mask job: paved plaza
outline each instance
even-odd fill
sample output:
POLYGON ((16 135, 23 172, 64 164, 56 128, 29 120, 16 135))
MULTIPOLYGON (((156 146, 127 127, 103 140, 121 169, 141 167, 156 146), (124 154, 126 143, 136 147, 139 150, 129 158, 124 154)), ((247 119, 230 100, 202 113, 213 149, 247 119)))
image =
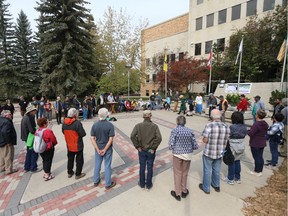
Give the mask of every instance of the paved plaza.
MULTIPOLYGON (((176 125, 176 113, 161 110, 152 112, 152 121, 159 126, 163 139, 156 153, 154 168, 153 188, 149 191, 144 191, 137 185, 139 168, 137 151, 133 146, 129 137, 135 124, 143 121, 142 111, 114 114, 118 121, 113 122, 116 132, 113 148, 112 177, 118 184, 108 191, 105 187, 103 174, 99 187, 94 187, 92 180, 94 165, 94 150, 90 141, 90 130, 96 118, 82 122, 87 134, 84 138, 84 163, 83 172, 87 173, 83 179, 67 178, 67 167, 66 144, 61 129, 61 125, 57 125, 54 120, 51 126, 58 140, 52 166, 52 173, 56 176, 53 180, 45 182, 43 178, 43 172, 35 173, 24 173, 23 166, 25 155, 25 147, 18 137, 18 144, 16 148, 16 154, 14 165, 19 171, 11 175, 0 174, 0 215, 71 215, 92 216, 96 215, 117 216, 163 216, 183 215, 188 216, 243 215, 241 210, 244 205, 243 198, 254 195, 255 188, 265 186, 267 178, 273 174, 272 170, 265 168, 261 177, 250 176, 246 171, 253 168, 253 160, 248 143, 249 137, 245 139, 246 145, 245 158, 242 162, 242 184, 229 185, 221 180, 221 192, 217 193, 211 187, 211 193, 207 195, 197 187, 202 181, 202 154, 203 146, 201 134, 208 119, 206 115, 188 117, 186 126, 194 130, 200 148, 194 154, 188 178, 188 188, 190 192, 187 198, 177 202, 170 194, 170 190, 174 190, 172 163, 172 155, 168 148, 168 141, 171 131, 176 125)), ((14 122, 19 137, 21 116, 17 111, 14 122)), ((221 174, 223 178, 227 174, 227 166, 222 162, 221 174)), ((264 159, 270 159, 269 147, 265 147, 264 159)), ((38 165, 42 168, 42 160, 39 156, 38 165)), ((246 124, 251 124, 251 120, 247 120, 246 124)), ((266 118, 267 122, 271 124, 270 119, 266 118)))

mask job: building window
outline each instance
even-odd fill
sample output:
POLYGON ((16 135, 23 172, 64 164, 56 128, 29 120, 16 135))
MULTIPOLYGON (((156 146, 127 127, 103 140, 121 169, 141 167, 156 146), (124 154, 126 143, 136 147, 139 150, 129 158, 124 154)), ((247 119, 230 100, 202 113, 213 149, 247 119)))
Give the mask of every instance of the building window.
POLYGON ((167 53, 166 63, 169 63, 170 58, 168 54, 167 53))
POLYGON ((225 45, 225 38, 220 38, 222 39, 217 39, 217 49, 220 51, 224 51, 225 45))
POLYGON ((146 82, 149 83, 150 82, 150 78, 149 75, 146 75, 146 82))
POLYGON ((206 27, 208 27, 206 28, 210 27, 214 25, 214 13, 207 15, 206 27))
POLYGON ((227 13, 227 9, 223 9, 225 10, 222 10, 218 12, 218 24, 226 23, 227 13))
POLYGON ((164 61, 164 56, 160 56, 158 60, 158 64, 161 65, 163 65, 164 61))
POLYGON ((153 74, 153 79, 152 77, 154 84, 156 82, 156 78, 157 78, 156 74, 153 74))
POLYGON ((149 90, 146 90, 146 96, 149 96, 149 90))
POLYGON ((156 66, 156 57, 153 57, 153 65, 156 66))
POLYGON ((240 19, 241 11, 241 4, 237 5, 232 7, 232 14, 231 18, 232 22, 234 20, 240 19))
POLYGON ((150 66, 150 58, 147 58, 146 61, 146 67, 150 66))
POLYGON ((197 18, 196 21, 196 31, 199 30, 203 29, 202 28, 203 18, 201 17, 199 18, 197 18))
POLYGON ((175 54, 171 54, 170 56, 171 58, 171 62, 175 62, 175 57, 176 59, 175 54))
POLYGON ((213 41, 212 40, 210 41, 206 41, 205 44, 205 54, 211 53, 210 52, 212 48, 212 45, 213 41))
POLYGON ((275 6, 275 0, 264 0, 263 11, 264 13, 264 11, 273 10, 275 6))
POLYGON ((246 12, 246 16, 256 15, 257 9, 257 0, 251 0, 247 2, 246 12))
POLYGON ((197 55, 201 55, 201 43, 197 43, 196 45, 195 43, 195 57, 197 55))
POLYGON ((202 4, 204 0, 197 0, 197 5, 202 4))
POLYGON ((283 0, 282 2, 282 6, 287 6, 287 0, 283 0))
POLYGON ((184 52, 180 52, 182 53, 179 53, 179 61, 185 60, 184 59, 184 52))

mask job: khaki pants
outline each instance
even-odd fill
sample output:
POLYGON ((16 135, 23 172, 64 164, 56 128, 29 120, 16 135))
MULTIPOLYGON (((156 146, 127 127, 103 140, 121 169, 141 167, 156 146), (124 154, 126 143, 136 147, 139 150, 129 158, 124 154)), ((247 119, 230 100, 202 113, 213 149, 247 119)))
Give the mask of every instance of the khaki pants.
POLYGON ((5 169, 6 174, 11 173, 13 168, 14 152, 14 146, 10 144, 6 144, 4 147, 0 147, 0 171, 4 171, 5 169))
POLYGON ((178 107, 178 101, 175 101, 174 108, 174 110, 172 111, 176 112, 178 107))
POLYGON ((287 158, 287 136, 288 132, 287 129, 287 125, 284 125, 284 133, 283 135, 284 141, 283 145, 280 145, 280 153, 282 156, 286 156, 287 158))
POLYGON ((187 191, 187 178, 190 166, 191 161, 189 160, 184 160, 173 156, 173 163, 174 181, 175 191, 177 196, 181 195, 182 192, 186 193, 187 191))

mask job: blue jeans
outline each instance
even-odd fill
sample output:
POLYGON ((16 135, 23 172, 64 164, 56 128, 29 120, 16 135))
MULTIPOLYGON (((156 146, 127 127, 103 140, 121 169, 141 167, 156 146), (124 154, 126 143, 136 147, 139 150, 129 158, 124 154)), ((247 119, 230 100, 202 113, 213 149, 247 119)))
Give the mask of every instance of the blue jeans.
POLYGON ((33 149, 29 149, 27 146, 27 149, 25 161, 24 166, 24 170, 29 171, 33 171, 37 170, 37 165, 38 155, 39 157, 38 153, 36 153, 33 149))
POLYGON ((232 181, 233 180, 240 180, 241 178, 240 174, 241 172, 241 165, 240 160, 235 160, 233 164, 229 165, 228 166, 228 179, 232 181))
POLYGON ((209 192, 210 192, 210 183, 215 187, 220 187, 220 174, 222 158, 217 159, 213 159, 203 155, 203 185, 202 187, 204 191, 209 192), (211 181, 211 169, 212 171, 212 184, 211 181))
POLYGON ((155 102, 154 101, 150 101, 150 110, 154 110, 155 102))
POLYGON ((98 183, 100 180, 100 175, 101 167, 103 159, 104 157, 105 173, 105 186, 107 187, 111 185, 111 172, 112 174, 111 167, 113 150, 111 146, 106 152, 104 156, 99 155, 97 151, 95 151, 95 163, 93 181, 94 183, 98 183))
POLYGON ((263 157, 263 153, 264 147, 263 148, 259 148, 251 147, 251 152, 254 159, 255 166, 254 171, 258 173, 263 171, 264 161, 263 157))
POLYGON ((140 167, 139 173, 140 179, 139 183, 140 187, 144 188, 146 183, 146 187, 148 188, 151 188, 153 184, 152 185, 153 170, 153 166, 155 158, 155 151, 154 154, 153 154, 147 151, 143 151, 143 150, 138 152, 140 167), (145 178, 145 173, 146 167, 147 165, 147 178, 145 178))
POLYGON ((88 109, 84 108, 83 109, 83 120, 86 120, 87 118, 88 109))
POLYGON ((279 157, 278 148, 278 143, 276 143, 270 140, 269 143, 270 150, 272 157, 271 161, 271 165, 276 165, 278 162, 278 155, 279 157))

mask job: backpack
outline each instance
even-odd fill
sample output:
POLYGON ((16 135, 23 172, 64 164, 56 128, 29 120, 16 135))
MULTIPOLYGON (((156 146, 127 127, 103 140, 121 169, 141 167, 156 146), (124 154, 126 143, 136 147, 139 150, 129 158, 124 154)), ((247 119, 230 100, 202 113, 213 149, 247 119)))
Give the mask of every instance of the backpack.
POLYGON ((226 165, 230 165, 234 163, 235 159, 235 158, 231 150, 229 142, 228 142, 225 149, 223 157, 223 161, 226 165))
POLYGON ((44 141, 43 136, 43 132, 47 129, 45 128, 41 129, 43 130, 36 130, 34 138, 33 148, 36 153, 42 153, 46 150, 47 146, 47 143, 44 141))
POLYGON ((273 135, 268 136, 268 139, 273 142, 279 144, 283 142, 283 132, 282 134, 281 130, 279 130, 273 135))

